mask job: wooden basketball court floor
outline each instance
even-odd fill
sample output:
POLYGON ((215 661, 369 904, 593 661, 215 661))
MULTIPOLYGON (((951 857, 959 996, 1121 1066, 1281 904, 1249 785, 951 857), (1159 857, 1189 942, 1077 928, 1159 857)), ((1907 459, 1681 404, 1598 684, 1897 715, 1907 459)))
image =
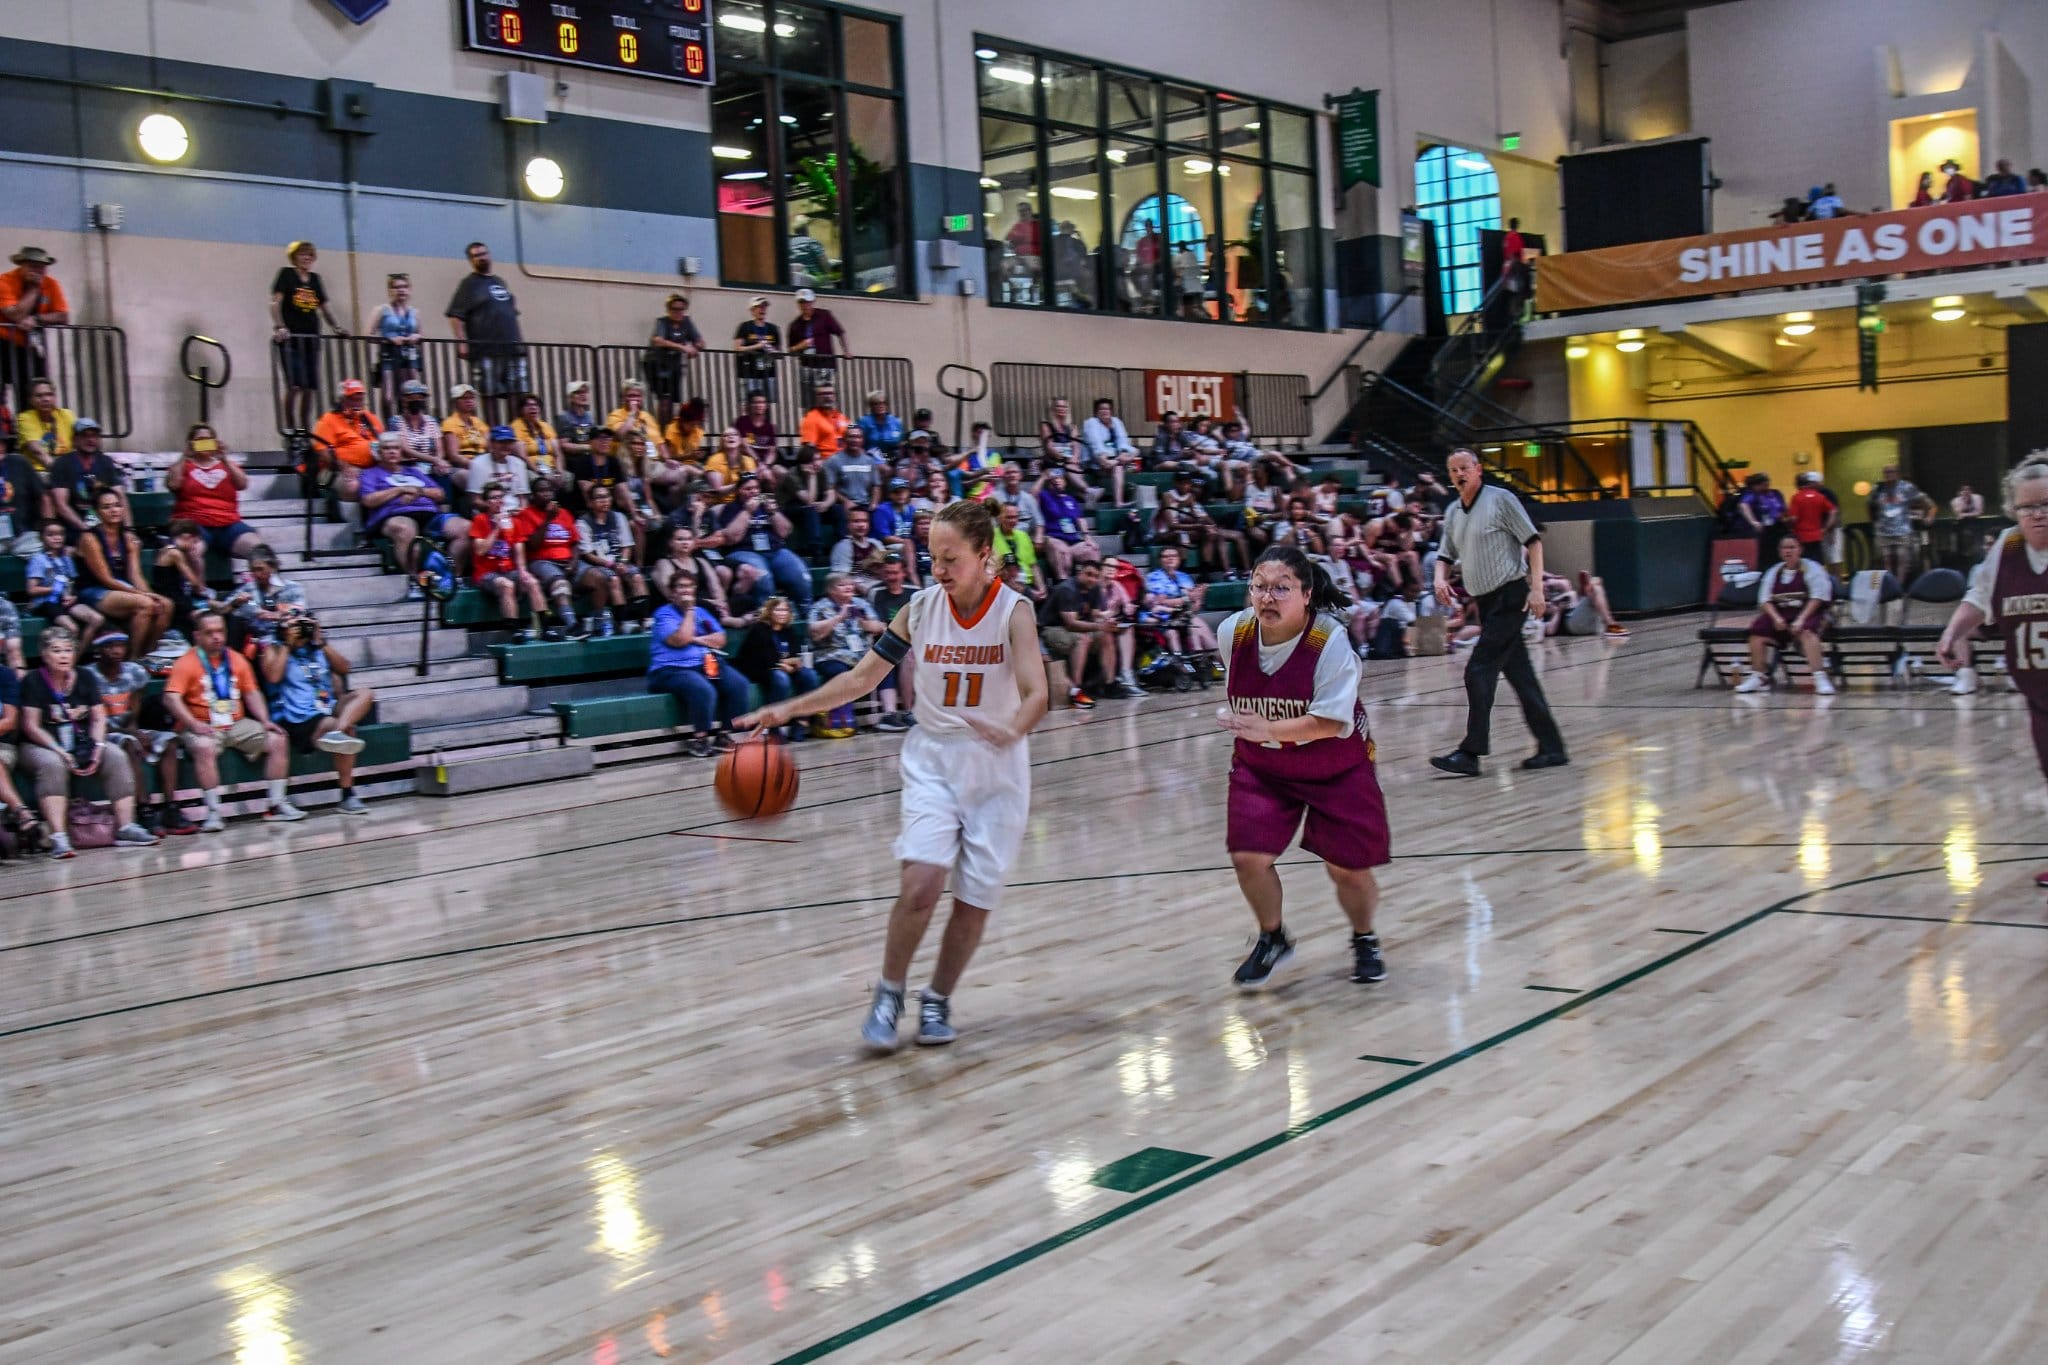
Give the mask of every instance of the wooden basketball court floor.
MULTIPOLYGON (((1528 1362, 2041 1361, 2048 1352, 2048 1134, 2041 1053, 2048 1024, 2048 914, 2030 876, 2048 857, 2048 814, 2016 697, 1852 692, 1827 701, 1691 690, 1694 621, 1655 622, 1628 642, 1550 641, 1539 653, 1575 757, 1568 770, 1443 779, 1423 762, 1458 736, 1462 657, 1370 665, 1366 678, 1398 855, 1383 877, 1387 982, 1357 987, 1327 883, 1298 853, 1285 870, 1302 962, 1284 989, 1245 997, 1228 985, 1250 933, 1221 845, 1227 742, 1213 727, 1214 692, 1054 715, 1034 742, 1035 818, 1011 893, 957 1002, 958 1046, 870 1060, 854 1047, 893 886, 894 742, 808 745, 800 808, 771 826, 722 819, 700 762, 640 763, 573 784, 449 802, 395 800, 354 824, 331 819, 0 870, 0 1361, 297 1363, 741 1360, 1528 1362)), ((1519 759, 1528 741, 1504 689, 1499 755, 1519 759)))

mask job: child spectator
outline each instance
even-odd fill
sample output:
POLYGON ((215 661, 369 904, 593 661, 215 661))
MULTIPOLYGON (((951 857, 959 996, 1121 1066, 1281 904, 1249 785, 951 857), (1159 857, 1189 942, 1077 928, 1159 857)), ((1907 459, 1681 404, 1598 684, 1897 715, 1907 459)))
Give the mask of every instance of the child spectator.
MULTIPOLYGON (((587 512, 577 520, 578 556, 584 567, 578 578, 600 606, 596 616, 596 634, 601 638, 611 636, 616 629, 615 616, 623 615, 628 600, 638 604, 646 595, 645 578, 632 560, 633 531, 626 517, 613 508, 611 489, 597 484, 589 491, 587 512)), ((624 627, 626 634, 638 629, 637 621, 627 621, 624 627)))
MULTIPOLYGON (((475 586, 496 602, 501 620, 523 621, 518 600, 522 594, 530 605, 535 623, 545 620, 546 604, 537 580, 517 563, 512 540, 514 517, 503 486, 493 482, 483 488, 477 515, 471 520, 469 534, 475 586)), ((513 643, 527 643, 532 632, 523 625, 515 631, 513 643)))
MULTIPOLYGON (((30 558, 26 572, 30 614, 50 623, 70 622, 82 640, 91 640, 105 619, 80 599, 78 592, 80 572, 77 560, 66 542, 66 528, 63 522, 51 518, 41 527, 41 549, 30 558)), ((19 631, 17 618, 12 666, 19 667, 19 631)))
MULTIPOLYGON (((852 669, 885 628, 874 608, 856 594, 854 581, 845 574, 833 573, 826 578, 825 596, 812 605, 809 616, 809 634, 818 653, 817 670, 822 683, 852 669)), ((855 733, 850 705, 814 723, 814 734, 824 738, 849 738, 855 733)))

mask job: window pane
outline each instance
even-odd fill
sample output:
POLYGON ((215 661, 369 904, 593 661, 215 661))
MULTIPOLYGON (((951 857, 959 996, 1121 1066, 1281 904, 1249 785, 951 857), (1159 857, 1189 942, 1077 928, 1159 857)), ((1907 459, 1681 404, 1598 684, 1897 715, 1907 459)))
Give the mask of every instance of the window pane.
POLYGON ((1052 120, 1093 130, 1098 126, 1097 77, 1094 68, 1075 65, 1048 58, 1044 60, 1041 78, 1046 100, 1046 116, 1052 120))
POLYGON ((774 213, 774 193, 768 174, 764 79, 721 66, 712 97, 712 142, 716 180, 721 279, 727 283, 775 284, 780 282, 774 213))
POLYGON ((1211 161, 1179 152, 1168 157, 1164 229, 1170 254, 1167 273, 1166 314, 1186 318, 1214 318, 1213 300, 1205 297, 1210 291, 1212 269, 1221 272, 1213 200, 1217 179, 1211 161))
POLYGON ((1114 72, 1108 72, 1103 76, 1107 93, 1109 131, 1128 136, 1150 138, 1157 136, 1157 85, 1147 79, 1114 72))
POLYGON ((1216 277, 1215 309, 1224 322, 1266 322, 1261 301, 1264 275, 1264 236, 1267 230, 1261 167, 1249 161, 1224 161, 1217 168, 1223 212, 1219 223, 1223 264, 1216 277))
POLYGON ((1276 161, 1302 166, 1311 165, 1311 124, 1307 116, 1284 110, 1268 107, 1266 115, 1270 140, 1271 156, 1276 161))
POLYGON ((1167 85, 1165 89, 1165 114, 1166 136, 1169 141, 1206 148, 1211 144, 1208 123, 1208 97, 1205 91, 1167 85))
POLYGON ((1159 179, 1163 154, 1156 144, 1111 141, 1105 154, 1110 167, 1111 199, 1109 222, 1113 227, 1115 256, 1109 272, 1114 286, 1107 306, 1116 311, 1155 316, 1159 314, 1162 270, 1166 256, 1159 179))
POLYGON ((777 2, 772 15, 773 35, 771 49, 779 69, 824 77, 835 76, 835 49, 832 13, 792 4, 777 2))
POLYGON ((834 99, 831 88, 786 80, 782 82, 783 173, 789 232, 786 255, 791 285, 798 287, 840 288, 845 282, 834 99))
POLYGON ((1217 95, 1217 117, 1221 151, 1239 156, 1262 159, 1261 132, 1263 126, 1258 105, 1229 95, 1217 95))
POLYGON ((848 195, 851 203, 852 227, 849 237, 852 275, 849 287, 864 292, 895 292, 902 288, 901 158, 897 138, 897 100, 848 92, 845 99, 848 195))
POLYGON ((1094 248, 1100 237, 1101 206, 1096 136, 1053 131, 1048 140, 1050 172, 1049 183, 1047 261, 1052 281, 1051 296, 1057 307, 1091 311, 1098 303, 1097 269, 1094 248))
POLYGON ((1274 246, 1274 274, 1265 292, 1269 321, 1278 325, 1313 328, 1320 325, 1320 305, 1317 272, 1318 259, 1313 178, 1305 173, 1277 170, 1270 172, 1269 227, 1274 246))
POLYGON ((994 301, 1008 303, 1038 303, 1042 297, 1041 239, 1039 219, 1042 199, 1038 182, 1036 137, 1031 125, 991 118, 983 118, 983 219, 990 289, 994 301))
POLYGON ((984 108, 1035 117, 1034 92, 1037 80, 1036 59, 1029 55, 995 49, 984 48, 979 50, 993 55, 977 58, 977 69, 981 104, 984 108))
POLYGON ((1446 312, 1469 312, 1481 303, 1485 286, 1480 267, 1479 231, 1501 224, 1498 178, 1485 155, 1465 148, 1439 146, 1425 149, 1417 159, 1417 213, 1435 223, 1441 291, 1446 312))
POLYGON ((894 89, 897 84, 890 27, 880 22, 844 15, 841 20, 845 79, 853 83, 894 89))
POLYGON ((722 69, 725 63, 735 61, 762 64, 765 60, 765 37, 767 23, 764 5, 758 0, 729 0, 719 6, 715 41, 717 61, 722 69))

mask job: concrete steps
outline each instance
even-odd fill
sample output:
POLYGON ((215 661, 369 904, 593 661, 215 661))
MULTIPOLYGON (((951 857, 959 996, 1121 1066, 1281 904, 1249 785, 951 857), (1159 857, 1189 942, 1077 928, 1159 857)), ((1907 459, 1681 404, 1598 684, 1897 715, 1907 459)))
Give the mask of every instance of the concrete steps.
POLYGON ((556 744, 560 733, 559 721, 550 714, 530 714, 448 724, 414 725, 413 748, 416 756, 425 757, 437 752, 456 756, 509 752, 514 749, 556 744))
POLYGON ((595 757, 590 749, 574 747, 539 748, 487 756, 468 756, 454 761, 421 763, 415 771, 415 789, 423 795, 452 796, 586 776, 595 770, 595 757))
POLYGON ((420 603, 405 603, 407 584, 399 575, 357 572, 344 575, 301 575, 287 570, 287 575, 305 587, 309 601, 323 620, 336 619, 338 609, 371 606, 390 607, 389 619, 396 621, 408 618, 415 631, 420 603))
MULTIPOLYGON (((329 641, 357 668, 411 665, 416 663, 419 655, 419 637, 416 623, 410 630, 397 631, 381 626, 330 626, 325 630, 329 641)), ((464 659, 470 655, 470 643, 467 631, 436 629, 429 633, 428 656, 430 667, 442 661, 464 659)))
POLYGON ((489 657, 462 657, 439 661, 430 661, 430 672, 425 678, 417 674, 412 664, 372 665, 353 671, 353 684, 374 688, 383 696, 428 684, 462 682, 484 682, 496 689, 497 662, 489 657))
MULTIPOLYGON (((524 714, 529 704, 529 691, 525 686, 490 683, 477 687, 473 680, 461 679, 446 682, 430 677, 416 686, 400 689, 379 697, 378 710, 381 720, 422 726, 430 723, 441 726, 470 722, 510 719, 524 714)), ((414 738, 416 753, 421 746, 417 731, 414 738)))

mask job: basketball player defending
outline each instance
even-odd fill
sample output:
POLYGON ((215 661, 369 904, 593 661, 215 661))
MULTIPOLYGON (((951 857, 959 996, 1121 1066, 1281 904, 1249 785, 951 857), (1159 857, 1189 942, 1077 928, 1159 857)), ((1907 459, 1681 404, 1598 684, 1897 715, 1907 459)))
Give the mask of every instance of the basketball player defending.
POLYGON ((950 1022, 950 997, 982 937, 987 917, 1001 902, 1006 873, 1022 841, 1029 811, 1030 769, 1026 737, 1047 712, 1048 686, 1030 602, 1000 581, 992 561, 993 504, 961 500, 939 510, 930 533, 933 584, 917 593, 856 667, 813 691, 739 718, 736 727, 783 726, 795 717, 830 710, 870 693, 906 657, 913 663, 915 726, 901 748, 901 829, 893 851, 901 863, 900 892, 890 914, 883 966, 861 1038, 877 1052, 895 1051, 909 968, 951 871, 955 898, 929 988, 921 994, 917 1044, 950 1044, 957 1035, 950 1022))
MULTIPOLYGON (((2005 479, 2005 509, 2018 526, 2001 534, 1990 549, 1944 631, 1937 652, 1943 662, 1956 671, 1960 691, 1975 690, 1971 639, 1983 625, 1994 622, 2002 627, 2007 674, 2026 700, 2036 755, 2044 775, 2048 777, 2048 452, 2035 452, 2010 471, 2005 479)), ((2036 874, 2035 884, 2048 889, 2048 869, 2036 874)))
POLYGON ((1307 816, 1302 848, 1324 859, 1341 907, 1351 923, 1355 983, 1379 982, 1386 975, 1372 921, 1379 895, 1373 868, 1390 861, 1388 825, 1363 703, 1359 698, 1360 668, 1343 623, 1348 600, 1324 571, 1293 546, 1274 546, 1255 563, 1249 589, 1250 608, 1228 617, 1218 629, 1228 705, 1218 720, 1236 736, 1227 801, 1227 843, 1241 889, 1259 924, 1258 942, 1233 978, 1243 990, 1262 990, 1294 955, 1294 945, 1282 925, 1282 885, 1274 866, 1307 816))

